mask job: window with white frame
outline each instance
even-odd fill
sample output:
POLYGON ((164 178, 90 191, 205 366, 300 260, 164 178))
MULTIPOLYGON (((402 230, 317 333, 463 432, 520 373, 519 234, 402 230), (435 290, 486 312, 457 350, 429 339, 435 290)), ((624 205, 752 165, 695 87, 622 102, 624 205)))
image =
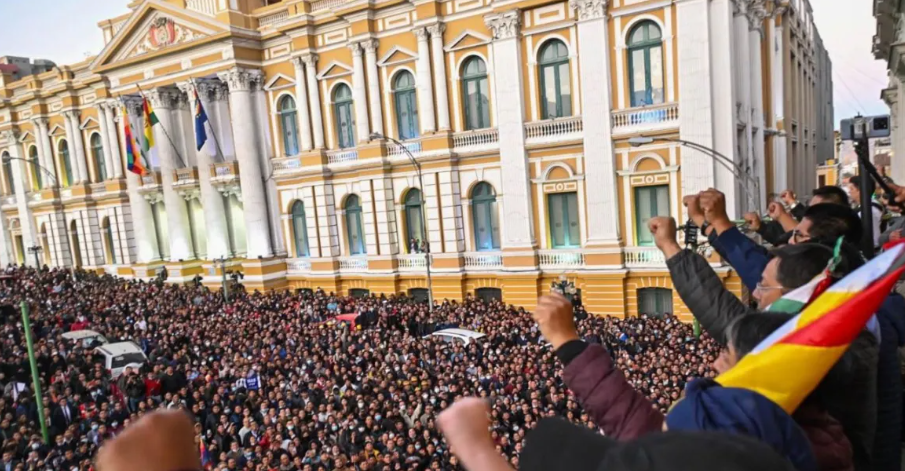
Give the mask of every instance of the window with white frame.
POLYGON ((577 192, 547 194, 548 223, 551 240, 551 247, 555 249, 564 248, 575 248, 580 247, 580 230, 579 211, 577 197, 577 192))
POLYGON ((630 88, 631 107, 637 107, 664 103, 664 74, 662 36, 660 28, 652 21, 644 21, 633 27, 629 36, 628 47, 628 64, 630 88))
POLYGON ((539 64, 542 112, 543 119, 549 119, 572 116, 572 97, 570 75, 569 53, 565 44, 559 40, 549 40, 540 50, 538 60, 539 64))
POLYGON ((653 237, 648 227, 648 223, 651 218, 661 216, 669 216, 670 212, 669 189, 669 185, 657 185, 655 186, 640 186, 634 187, 636 238, 636 242, 638 246, 652 246, 654 243, 653 237))

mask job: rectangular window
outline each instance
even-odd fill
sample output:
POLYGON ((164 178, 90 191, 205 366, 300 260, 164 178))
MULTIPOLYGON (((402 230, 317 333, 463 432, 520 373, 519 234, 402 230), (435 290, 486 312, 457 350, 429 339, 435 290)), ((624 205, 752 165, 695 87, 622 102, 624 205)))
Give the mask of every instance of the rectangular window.
POLYGON ((568 193, 548 194, 548 209, 549 227, 552 248, 569 248, 580 247, 580 231, 577 198, 577 193, 572 192, 568 193))
POLYGON ((649 246, 653 245, 653 238, 648 228, 648 223, 651 218, 659 216, 669 216, 669 189, 668 185, 636 187, 634 191, 635 197, 635 206, 636 242, 638 246, 649 246))
POLYGON ((361 213, 357 211, 347 213, 348 217, 347 221, 348 229, 350 255, 365 255, 364 242, 362 231, 361 213))

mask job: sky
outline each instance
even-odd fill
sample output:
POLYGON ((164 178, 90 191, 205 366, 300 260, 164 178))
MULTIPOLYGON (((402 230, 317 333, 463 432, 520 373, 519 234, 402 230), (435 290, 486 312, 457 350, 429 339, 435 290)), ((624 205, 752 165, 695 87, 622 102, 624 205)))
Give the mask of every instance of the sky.
MULTIPOLYGON (((97 25, 99 21, 127 13, 127 0, 0 0, 0 17, 5 19, 0 30, 0 55, 13 55, 48 59, 60 64, 69 64, 82 61, 86 56, 98 54, 103 48, 102 34, 97 25)), ((833 65, 834 99, 836 123, 859 112, 865 115, 888 114, 888 108, 880 98, 880 92, 887 84, 885 61, 876 61, 871 53, 871 43, 875 28, 871 2, 866 0, 811 0, 818 29, 830 54, 833 65)))

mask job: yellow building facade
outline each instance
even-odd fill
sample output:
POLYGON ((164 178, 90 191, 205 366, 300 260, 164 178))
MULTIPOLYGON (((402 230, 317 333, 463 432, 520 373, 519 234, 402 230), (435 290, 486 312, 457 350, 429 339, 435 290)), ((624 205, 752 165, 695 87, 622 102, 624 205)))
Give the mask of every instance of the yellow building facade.
MULTIPOLYGON (((819 43, 807 3, 761 0, 381 1, 148 0, 131 2, 125 15, 99 23, 107 43, 98 57, 14 81, 0 74, 0 152, 3 156, 0 241, 2 262, 84 267, 128 277, 150 279, 165 266, 171 282, 187 282, 198 276, 215 287, 224 269, 244 272, 244 284, 251 289, 322 289, 345 294, 398 293, 425 296, 428 263, 434 299, 488 296, 530 308, 562 275, 574 283, 591 312, 619 315, 660 312, 689 313, 672 290, 665 263, 645 226, 651 216, 668 215, 684 221, 682 196, 714 186, 725 192, 731 216, 763 207, 772 193, 814 177, 814 167, 786 155, 786 146, 801 127, 814 155, 819 112, 801 108, 820 101, 794 101, 794 125, 782 113, 795 95, 780 92, 793 85, 816 96, 815 64, 789 81, 789 56, 770 47, 792 37, 796 54, 819 43), (129 171, 126 128, 142 147, 145 123, 142 97, 156 114, 153 149, 139 157, 149 171, 141 177, 129 171), (722 162, 697 145, 728 157, 722 162)), ((733 291, 740 292, 739 279, 716 259, 713 265, 733 291)))

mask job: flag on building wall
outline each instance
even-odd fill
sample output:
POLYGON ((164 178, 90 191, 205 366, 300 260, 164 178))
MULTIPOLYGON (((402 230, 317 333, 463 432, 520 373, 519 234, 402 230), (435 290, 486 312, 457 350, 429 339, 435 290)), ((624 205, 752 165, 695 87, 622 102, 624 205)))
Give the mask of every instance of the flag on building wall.
POLYGON ((144 132, 143 149, 146 155, 155 146, 153 130, 153 126, 159 123, 159 122, 147 98, 143 98, 143 112, 144 132))
POLYGON ((132 172, 140 176, 144 174, 145 170, 141 162, 141 148, 137 144, 133 136, 130 123, 128 117, 128 111, 124 109, 123 115, 124 117, 124 126, 125 142, 127 157, 127 169, 132 172))
POLYGON ((208 122, 208 118, 205 111, 203 104, 196 91, 194 91, 195 105, 195 123, 194 121, 196 142, 198 152, 202 149, 207 140, 207 134, 205 126, 208 122))
POLYGON ((723 386, 753 390, 767 397, 791 414, 814 389, 848 348, 882 304, 905 269, 905 245, 898 245, 883 253, 830 287, 796 316, 762 342, 731 369, 718 377, 716 381, 723 386))

